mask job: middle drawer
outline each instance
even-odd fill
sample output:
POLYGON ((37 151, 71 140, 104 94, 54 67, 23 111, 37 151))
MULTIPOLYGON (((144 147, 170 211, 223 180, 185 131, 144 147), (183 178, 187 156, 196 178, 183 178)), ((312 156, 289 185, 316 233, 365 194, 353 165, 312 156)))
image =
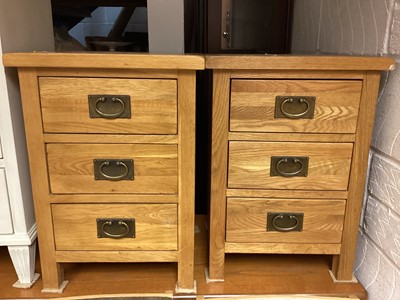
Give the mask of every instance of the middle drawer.
POLYGON ((229 144, 229 155, 228 188, 278 189, 324 190, 347 190, 352 155, 353 143, 316 143, 294 142, 253 142, 231 141, 229 144))
POLYGON ((178 193, 178 174, 177 145, 145 144, 47 144, 47 154, 51 193, 55 194, 88 193, 140 193, 173 194, 178 193))

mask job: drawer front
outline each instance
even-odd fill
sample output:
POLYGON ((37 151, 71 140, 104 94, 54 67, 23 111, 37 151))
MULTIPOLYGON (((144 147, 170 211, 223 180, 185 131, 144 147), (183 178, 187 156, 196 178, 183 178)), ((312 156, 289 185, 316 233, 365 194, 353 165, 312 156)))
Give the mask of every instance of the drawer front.
POLYGON ((177 204, 52 204, 52 212, 55 238, 56 250, 167 250, 177 250, 177 204), (102 223, 98 226, 98 219, 102 219, 102 223), (109 220, 110 223, 105 223, 103 219, 109 220), (134 222, 134 230, 131 228, 134 222), (131 222, 126 220, 135 220, 131 222), (97 237, 102 235, 106 237, 97 237))
POLYGON ((177 145, 127 144, 47 144, 48 166, 51 192, 55 194, 60 193, 64 194, 77 193, 142 193, 173 194, 177 193, 178 178, 177 145), (107 165, 108 160, 112 163, 107 165), (123 163, 118 164, 119 160, 123 163))
POLYGON ((227 205, 227 221, 226 238, 227 242, 238 242, 249 243, 253 242, 264 243, 341 243, 345 206, 345 200, 299 200, 281 199, 277 200, 256 198, 252 199, 235 198, 228 198, 227 205), (279 230, 286 230, 302 222, 302 227, 301 231, 278 231, 273 229, 267 230, 268 214, 275 216, 275 220, 270 220, 279 230), (281 223, 280 216, 282 214, 299 216, 291 219, 287 224, 281 223))
POLYGON ((347 190, 348 184, 353 145, 350 143, 311 143, 289 142, 241 142, 231 141, 229 147, 228 188, 280 189, 323 190, 347 190), (299 162, 294 159, 304 159, 304 162, 299 162), (288 174, 293 174, 293 176, 284 176, 288 174), (271 171, 276 172, 271 175, 271 171))
POLYGON ((41 77, 39 81, 39 85, 42 109, 43 123, 44 132, 55 133, 125 133, 148 134, 177 134, 177 80, 133 79, 71 78, 41 77), (91 100, 92 113, 88 111, 90 98, 91 100), (127 95, 130 99, 128 103, 122 101, 127 95), (104 101, 100 99, 102 95, 108 95, 104 101), (112 102, 111 95, 118 99, 112 102))
POLYGON ((5 170, 4 168, 0 168, 0 221, 0 235, 3 234, 12 234, 13 232, 13 225, 12 221, 9 201, 8 190, 6 182, 6 175, 5 170))
POLYGON ((230 131, 271 132, 299 132, 322 133, 355 133, 362 85, 362 81, 304 80, 232 80, 231 91, 230 131), (277 97, 281 97, 277 104, 277 97), (304 97, 311 97, 310 100, 304 97), (315 104, 312 103, 315 97, 315 104))

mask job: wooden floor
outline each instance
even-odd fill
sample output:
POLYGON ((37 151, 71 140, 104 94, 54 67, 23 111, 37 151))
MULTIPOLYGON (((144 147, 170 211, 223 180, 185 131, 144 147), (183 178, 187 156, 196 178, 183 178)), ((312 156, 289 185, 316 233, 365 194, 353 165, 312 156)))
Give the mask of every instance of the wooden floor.
MULTIPOLYGON (((366 292, 359 283, 333 283, 328 272, 331 258, 327 256, 279 255, 226 255, 225 282, 211 283, 206 283, 205 269, 207 265, 207 244, 206 217, 198 216, 196 221, 198 232, 196 232, 195 277, 197 284, 197 294, 188 297, 201 299, 210 296, 235 295, 245 295, 298 294, 329 296, 356 296, 361 299, 367 299, 366 292)), ((0 247, 0 299, 44 299, 73 297, 69 299, 79 299, 86 295, 99 295, 122 294, 126 295, 139 294, 160 294, 179 298, 184 295, 178 295, 174 293, 177 273, 175 263, 106 264, 92 263, 88 264, 65 264, 65 277, 69 282, 63 294, 51 294, 41 293, 42 283, 40 279, 32 288, 27 290, 13 288, 12 284, 18 280, 11 263, 6 247, 0 247)), ((40 273, 40 264, 37 260, 36 272, 40 273)))

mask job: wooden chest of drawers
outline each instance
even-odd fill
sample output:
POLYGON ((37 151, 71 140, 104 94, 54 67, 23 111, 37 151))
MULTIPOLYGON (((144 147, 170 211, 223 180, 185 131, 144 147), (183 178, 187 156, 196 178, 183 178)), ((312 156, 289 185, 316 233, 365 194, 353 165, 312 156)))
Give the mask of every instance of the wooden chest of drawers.
POLYGON ((204 58, 199 56, 179 56, 112 54, 15 53, 5 55, 3 59, 6 66, 18 67, 22 96, 36 214, 39 235, 44 291, 61 291, 64 284, 62 263, 73 262, 177 262, 178 268, 177 290, 181 292, 194 290, 194 170, 195 138, 195 71, 204 68, 204 58))
POLYGON ((326 254, 333 255, 332 274, 336 280, 345 281, 352 280, 355 251, 372 127, 381 71, 392 68, 394 61, 388 58, 346 57, 247 56, 206 56, 206 68, 213 69, 212 142, 211 156, 210 239, 209 279, 220 280, 224 278, 224 259, 226 253, 249 253, 326 254))

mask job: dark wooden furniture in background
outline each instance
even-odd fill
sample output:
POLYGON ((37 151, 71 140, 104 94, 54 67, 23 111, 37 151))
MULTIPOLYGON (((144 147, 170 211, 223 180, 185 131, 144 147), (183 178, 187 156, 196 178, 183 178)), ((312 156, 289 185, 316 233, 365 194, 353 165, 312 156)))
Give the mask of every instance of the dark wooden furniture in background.
POLYGON ((206 7, 205 53, 258 53, 281 54, 290 52, 290 26, 292 5, 291 0, 255 0, 251 1, 241 0, 207 0, 206 7))

